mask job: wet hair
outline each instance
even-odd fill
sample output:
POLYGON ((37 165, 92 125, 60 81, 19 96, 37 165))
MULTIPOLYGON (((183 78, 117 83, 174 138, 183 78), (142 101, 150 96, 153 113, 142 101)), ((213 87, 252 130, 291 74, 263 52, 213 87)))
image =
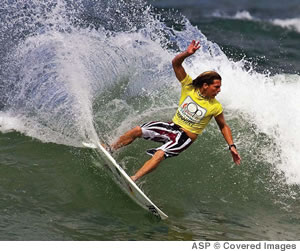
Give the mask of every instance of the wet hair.
POLYGON ((216 72, 214 71, 208 71, 201 73, 196 79, 195 78, 191 84, 196 88, 199 88, 203 86, 204 83, 207 83, 209 85, 213 84, 214 80, 222 80, 221 76, 216 72))

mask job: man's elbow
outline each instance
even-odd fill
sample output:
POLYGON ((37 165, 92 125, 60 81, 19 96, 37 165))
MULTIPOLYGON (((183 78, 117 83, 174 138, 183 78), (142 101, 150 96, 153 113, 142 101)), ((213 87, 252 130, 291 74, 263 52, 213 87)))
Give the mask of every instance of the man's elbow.
POLYGON ((179 66, 178 65, 176 62, 176 59, 175 57, 172 61, 172 65, 174 69, 179 66))
POLYGON ((223 132, 227 130, 229 128, 227 124, 225 123, 221 123, 223 124, 218 124, 220 131, 223 132))

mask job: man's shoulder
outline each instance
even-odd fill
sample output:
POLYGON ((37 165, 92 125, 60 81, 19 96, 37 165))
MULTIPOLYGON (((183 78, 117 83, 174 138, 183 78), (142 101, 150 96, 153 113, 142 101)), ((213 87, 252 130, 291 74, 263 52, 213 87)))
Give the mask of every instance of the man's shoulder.
POLYGON ((211 104, 221 105, 221 103, 215 98, 214 98, 210 100, 211 104))
POLYGON ((212 104, 215 115, 213 116, 216 116, 222 113, 223 112, 223 108, 220 102, 215 98, 213 99, 211 104, 212 104))
POLYGON ((188 74, 186 74, 185 78, 179 82, 183 85, 182 86, 190 85, 193 81, 192 77, 188 74))

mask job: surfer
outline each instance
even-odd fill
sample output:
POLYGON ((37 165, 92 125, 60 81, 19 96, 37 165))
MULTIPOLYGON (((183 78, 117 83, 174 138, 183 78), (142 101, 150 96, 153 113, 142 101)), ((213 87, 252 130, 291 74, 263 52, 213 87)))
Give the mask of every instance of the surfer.
POLYGON ((209 71, 201 73, 198 77, 193 80, 185 71, 182 65, 183 61, 188 57, 194 54, 200 47, 200 43, 193 40, 185 51, 177 55, 172 61, 172 65, 177 79, 181 82, 182 90, 178 108, 172 122, 162 122, 158 121, 145 123, 130 130, 120 137, 115 143, 111 145, 111 149, 114 150, 131 143, 137 138, 141 137, 145 139, 163 143, 163 145, 157 148, 147 150, 147 153, 152 156, 131 178, 134 182, 146 174, 154 170, 163 159, 176 156, 190 146, 202 132, 213 116, 218 125, 223 136, 227 143, 234 162, 239 166, 241 158, 233 141, 230 127, 227 125, 224 117, 222 105, 215 99, 216 95, 221 91, 221 77, 216 71, 209 71))

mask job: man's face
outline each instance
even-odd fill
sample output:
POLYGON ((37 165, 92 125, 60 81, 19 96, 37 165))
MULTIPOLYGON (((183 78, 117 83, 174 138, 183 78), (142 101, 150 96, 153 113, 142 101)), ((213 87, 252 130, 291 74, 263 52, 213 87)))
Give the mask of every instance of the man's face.
POLYGON ((205 91, 206 97, 211 98, 215 98, 221 90, 221 80, 217 80, 215 79, 211 85, 206 85, 205 91))

